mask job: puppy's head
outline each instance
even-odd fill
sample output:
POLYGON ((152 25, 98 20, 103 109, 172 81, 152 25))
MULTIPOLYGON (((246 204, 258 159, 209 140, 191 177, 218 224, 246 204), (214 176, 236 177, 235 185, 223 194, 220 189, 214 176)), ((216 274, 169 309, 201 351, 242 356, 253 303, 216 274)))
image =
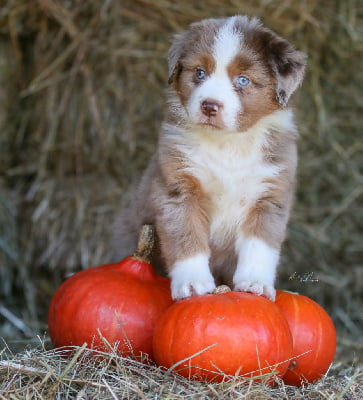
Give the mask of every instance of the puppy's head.
POLYGON ((263 26, 257 18, 250 19, 244 16, 237 16, 225 19, 208 19, 191 25, 189 31, 176 35, 169 52, 169 83, 174 99, 173 109, 180 107, 179 113, 188 123, 202 127, 242 132, 254 125, 260 118, 278 109, 286 106, 291 95, 302 82, 306 61, 305 54, 296 50, 285 40, 263 26), (175 108, 175 99, 179 104, 175 108))

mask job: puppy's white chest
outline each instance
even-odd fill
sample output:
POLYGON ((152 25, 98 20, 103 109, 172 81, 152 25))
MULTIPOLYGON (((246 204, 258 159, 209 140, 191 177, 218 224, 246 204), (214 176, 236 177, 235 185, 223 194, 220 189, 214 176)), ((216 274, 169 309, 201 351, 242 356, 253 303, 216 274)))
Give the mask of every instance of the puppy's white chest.
POLYGON ((269 189, 269 184, 267 180, 278 173, 278 167, 263 162, 262 146, 251 146, 250 152, 238 148, 242 144, 237 141, 228 146, 215 146, 208 144, 199 146, 198 150, 189 154, 192 167, 190 169, 193 175, 198 178, 204 191, 209 199, 209 205, 208 212, 210 220, 210 235, 212 240, 228 236, 235 236, 236 229, 244 222, 249 210, 263 193, 269 189))
POLYGON ((229 162, 224 161, 219 164, 206 164, 205 167, 209 169, 202 172, 200 179, 203 188, 210 198, 211 204, 209 212, 211 220, 211 233, 219 229, 228 230, 233 229, 242 223, 249 209, 263 192, 266 185, 263 182, 266 176, 260 163, 244 162, 237 163, 236 160, 230 159, 229 162))

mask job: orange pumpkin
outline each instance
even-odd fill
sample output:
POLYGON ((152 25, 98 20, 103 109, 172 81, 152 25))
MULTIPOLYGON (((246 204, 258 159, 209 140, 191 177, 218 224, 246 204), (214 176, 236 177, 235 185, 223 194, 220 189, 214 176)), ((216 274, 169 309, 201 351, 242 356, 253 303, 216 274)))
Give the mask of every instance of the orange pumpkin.
POLYGON ((289 385, 294 385, 299 386, 306 382, 314 382, 323 376, 327 371, 333 360, 336 349, 336 331, 333 323, 330 317, 322 307, 310 298, 299 294, 282 291, 277 291, 276 303, 287 319, 292 334, 293 344, 293 359, 290 364, 289 369, 283 377, 284 382, 289 385))
POLYGON ((149 228, 144 227, 148 230, 143 232, 136 255, 128 257, 118 263, 106 265, 88 269, 75 274, 63 283, 55 294, 51 302, 48 315, 49 335, 55 347, 81 346, 86 342, 88 347, 105 350, 109 349, 104 339, 116 350, 124 356, 131 356, 138 357, 143 353, 148 353, 152 359, 152 338, 155 325, 158 320, 165 311, 173 302, 171 297, 169 280, 156 274, 152 266, 145 259, 150 249, 144 243, 145 235, 150 235, 149 228))
MULTIPOLYGON (((265 298, 250 293, 229 291, 224 293, 195 296, 178 302, 171 306, 162 317, 155 328, 153 344, 154 357, 157 363, 186 377, 210 381, 221 381, 235 376, 252 377, 265 375, 274 372, 280 377, 286 372, 292 352, 292 340, 289 328, 286 320, 276 305, 265 298)), ((265 379, 272 381, 272 376, 265 379)))

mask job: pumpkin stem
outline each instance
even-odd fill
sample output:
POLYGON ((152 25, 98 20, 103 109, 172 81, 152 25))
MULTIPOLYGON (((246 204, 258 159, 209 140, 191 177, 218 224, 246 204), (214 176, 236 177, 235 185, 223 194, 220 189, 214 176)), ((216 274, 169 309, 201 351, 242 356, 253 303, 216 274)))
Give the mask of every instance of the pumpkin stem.
POLYGON ((214 289, 213 294, 219 294, 226 293, 231 291, 230 287, 226 285, 220 285, 218 286, 214 289))
POLYGON ((134 257, 138 258, 144 261, 148 262, 150 261, 150 257, 153 249, 154 243, 155 230, 153 226, 154 225, 143 225, 140 231, 138 241, 137 248, 134 254, 134 257))

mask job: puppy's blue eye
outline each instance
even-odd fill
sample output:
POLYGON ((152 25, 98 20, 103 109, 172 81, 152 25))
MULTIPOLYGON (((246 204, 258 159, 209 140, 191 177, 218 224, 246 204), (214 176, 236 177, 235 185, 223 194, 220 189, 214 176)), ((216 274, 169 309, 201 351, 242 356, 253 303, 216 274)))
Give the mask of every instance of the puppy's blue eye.
POLYGON ((242 75, 237 78, 237 84, 240 86, 247 86, 250 82, 249 78, 247 78, 247 77, 242 75))
POLYGON ((205 70, 201 68, 197 68, 196 73, 196 77, 200 80, 202 80, 206 78, 206 72, 205 70))

